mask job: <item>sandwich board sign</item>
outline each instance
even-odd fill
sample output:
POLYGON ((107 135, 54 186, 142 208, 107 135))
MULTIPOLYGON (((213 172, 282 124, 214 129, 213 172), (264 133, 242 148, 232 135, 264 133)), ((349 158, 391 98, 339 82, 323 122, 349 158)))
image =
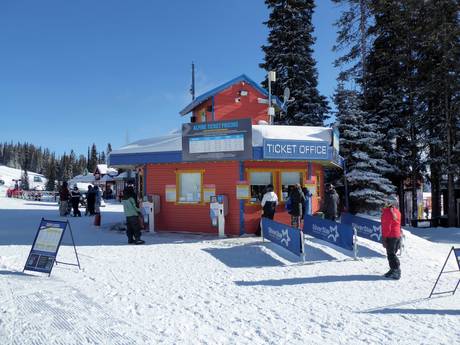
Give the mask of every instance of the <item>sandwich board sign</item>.
POLYGON ((72 242, 77 260, 77 264, 61 262, 62 264, 73 265, 80 267, 79 261, 71 228, 69 222, 49 220, 42 218, 33 243, 30 252, 23 270, 33 271, 50 274, 55 263, 59 263, 56 259, 66 229, 68 226, 71 236, 72 242))

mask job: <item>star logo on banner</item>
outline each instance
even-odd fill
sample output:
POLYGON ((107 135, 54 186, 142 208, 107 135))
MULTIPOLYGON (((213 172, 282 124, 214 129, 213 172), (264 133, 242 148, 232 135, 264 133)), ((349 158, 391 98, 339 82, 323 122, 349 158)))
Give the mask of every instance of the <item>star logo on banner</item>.
POLYGON ((374 226, 373 224, 372 229, 373 227, 373 231, 370 235, 371 238, 375 237, 377 241, 380 241, 381 239, 381 226, 374 226))
POLYGON ((288 231, 289 230, 286 229, 282 230, 282 238, 280 242, 282 243, 280 244, 284 244, 287 248, 289 245, 289 243, 291 240, 289 236, 288 231))
POLYGON ((329 228, 329 235, 327 236, 328 240, 330 238, 332 238, 333 241, 336 242, 338 237, 339 237, 338 228, 337 224, 336 226, 332 227, 331 225, 329 228))

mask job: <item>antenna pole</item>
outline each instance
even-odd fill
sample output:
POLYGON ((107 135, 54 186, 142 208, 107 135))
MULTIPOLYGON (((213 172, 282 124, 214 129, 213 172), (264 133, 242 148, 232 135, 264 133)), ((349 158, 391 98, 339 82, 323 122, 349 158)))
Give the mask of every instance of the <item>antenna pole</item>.
POLYGON ((192 96, 192 100, 196 99, 195 98, 195 67, 193 61, 192 62, 192 80, 191 87, 190 91, 192 96))

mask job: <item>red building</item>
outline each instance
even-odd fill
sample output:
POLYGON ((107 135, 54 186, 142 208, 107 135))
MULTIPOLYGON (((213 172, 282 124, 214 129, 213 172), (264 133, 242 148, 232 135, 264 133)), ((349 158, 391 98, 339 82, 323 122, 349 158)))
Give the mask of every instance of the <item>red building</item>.
MULTIPOLYGON (((155 219, 155 226, 158 231, 178 231, 202 233, 217 233, 217 229, 210 224, 209 196, 214 195, 225 195, 228 200, 228 212, 225 225, 225 235, 236 236, 257 231, 261 213, 260 199, 267 184, 273 184, 280 201, 275 217, 276 221, 290 223, 290 217, 285 208, 284 202, 289 188, 298 183, 312 191, 312 212, 318 211, 323 193, 324 166, 341 166, 338 154, 337 139, 331 128, 268 125, 268 93, 246 76, 242 75, 198 97, 180 112, 183 117, 191 113, 191 122, 183 126, 182 133, 138 141, 114 151, 109 156, 110 166, 135 167, 138 171, 145 196, 160 195, 160 212, 155 219)), ((275 107, 279 110, 282 106, 278 99, 274 98, 275 107)))

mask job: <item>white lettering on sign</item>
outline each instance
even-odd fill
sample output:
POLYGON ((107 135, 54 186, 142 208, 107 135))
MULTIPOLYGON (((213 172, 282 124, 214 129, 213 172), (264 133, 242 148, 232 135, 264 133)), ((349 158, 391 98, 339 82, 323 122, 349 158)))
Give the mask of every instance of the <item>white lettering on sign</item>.
POLYGON ((288 229, 282 229, 281 232, 272 228, 269 225, 268 230, 268 235, 277 240, 286 247, 288 247, 291 240, 288 233, 288 229))
POLYGON ((327 156, 327 145, 316 145, 294 144, 278 144, 266 143, 266 146, 268 153, 277 154, 284 155, 282 154, 288 155, 292 155, 299 154, 308 155, 310 154, 322 156, 327 156))

